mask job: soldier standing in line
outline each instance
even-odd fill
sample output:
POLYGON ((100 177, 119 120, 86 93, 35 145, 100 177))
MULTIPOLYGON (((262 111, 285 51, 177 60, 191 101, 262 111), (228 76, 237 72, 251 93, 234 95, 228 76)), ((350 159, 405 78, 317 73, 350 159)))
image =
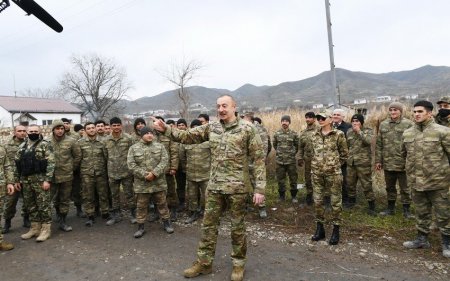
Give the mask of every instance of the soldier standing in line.
POLYGON ((357 185, 358 180, 360 181, 365 197, 368 202, 368 214, 376 217, 375 204, 375 197, 372 185, 372 157, 371 146, 373 138, 373 134, 372 129, 364 127, 364 116, 360 114, 354 114, 351 119, 352 128, 347 131, 347 143, 349 150, 349 154, 347 162, 348 201, 348 207, 352 208, 356 205, 357 185))
MULTIPOLYGON (((190 144, 182 145, 180 151, 180 161, 186 164, 187 187, 188 195, 188 204, 189 216, 185 223, 190 224, 194 222, 204 213, 205 205, 205 194, 209 179, 211 160, 211 151, 209 141, 206 141, 200 144, 190 144)), ((201 125, 201 123, 198 119, 194 119, 190 124, 190 128, 194 128, 201 125)))
MULTIPOLYGON (((15 160, 15 156, 18 150, 20 145, 25 141, 27 135, 25 126, 17 125, 14 129, 14 134, 4 145, 9 162, 14 166, 15 160)), ((5 223, 2 232, 4 234, 8 233, 11 227, 11 221, 14 217, 16 213, 16 206, 20 196, 23 199, 23 192, 14 192, 13 194, 7 195, 5 203, 4 215, 5 223)), ((22 205, 23 227, 30 228, 30 223, 29 216, 24 200, 23 200, 22 205)), ((3 208, 0 208, 0 211, 3 211, 3 208)), ((0 198, 1 202, 3 200, 0 198)))
MULTIPOLYGON (((15 163, 10 161, 7 152, 1 145, 0 148, 0 210, 3 210, 4 198, 5 192, 7 195, 12 197, 14 192, 14 167, 12 163, 15 163)), ((3 232, 1 228, 1 223, 0 226, 0 251, 8 251, 13 249, 14 245, 3 240, 3 232)), ((0 211, 0 222, 1 220, 1 213, 0 211)))
POLYGON ((140 134, 140 130, 147 125, 144 119, 139 117, 140 118, 136 118, 133 125, 134 133, 133 137, 134 137, 135 142, 139 142, 141 138, 140 134))
POLYGON ((104 128, 105 135, 107 136, 111 135, 112 131, 112 125, 111 123, 107 124, 109 123, 105 123, 104 128))
POLYGON ((307 143, 307 149, 311 152, 312 158, 311 163, 313 192, 314 196, 315 210, 317 226, 316 231, 312 238, 313 241, 318 241, 325 238, 324 221, 325 223, 324 192, 328 189, 331 194, 331 200, 332 214, 331 222, 333 226, 333 230, 329 242, 330 245, 335 245, 339 243, 342 205, 342 173, 341 166, 346 162, 348 155, 348 150, 346 140, 343 132, 332 127, 332 115, 329 110, 323 109, 316 116, 320 127, 311 137, 311 141, 307 143))
POLYGON ((31 225, 30 230, 20 237, 25 240, 37 236, 36 242, 42 242, 48 239, 51 234, 51 198, 50 185, 54 174, 55 160, 51 143, 43 139, 39 126, 35 125, 30 125, 27 130, 28 138, 25 142, 20 145, 15 158, 17 168, 15 174, 16 190, 23 190, 24 200, 30 215, 31 225))
POLYGON ((445 126, 450 128, 450 96, 445 96, 440 99, 437 103, 439 108, 435 119, 437 124, 445 126))
POLYGON ((72 231, 72 227, 66 224, 66 218, 69 211, 70 203, 70 198, 72 190, 72 184, 74 171, 78 169, 81 158, 80 148, 74 139, 65 135, 65 128, 63 122, 60 120, 55 120, 52 124, 52 134, 47 141, 51 142, 55 159, 54 176, 51 189, 52 196, 57 216, 59 219, 59 228, 66 232, 72 231))
POLYGON ((297 133, 289 128, 291 121, 290 116, 284 115, 281 119, 281 124, 282 128, 276 132, 273 137, 273 146, 276 152, 276 173, 278 184, 279 197, 280 201, 285 201, 286 183, 286 173, 289 178, 290 191, 293 204, 298 202, 296 196, 298 191, 297 184, 298 175, 296 161, 296 155, 298 151, 299 138, 297 133))
POLYGON ((225 204, 229 205, 231 218, 231 229, 233 270, 231 276, 231 281, 238 281, 243 280, 247 249, 246 240, 245 218, 248 193, 248 188, 245 181, 249 177, 249 173, 253 173, 255 180, 253 203, 257 205, 263 202, 266 183, 266 177, 264 161, 264 154, 261 140, 254 126, 236 117, 236 102, 230 95, 222 95, 217 100, 217 108, 219 121, 213 122, 185 131, 171 128, 158 119, 154 118, 154 127, 159 131, 173 140, 188 144, 210 141, 211 150, 211 171, 207 191, 205 213, 201 229, 201 238, 197 252, 197 259, 192 266, 184 271, 184 276, 189 278, 204 274, 212 273, 212 265, 214 258, 218 234, 218 228, 225 204), (254 163, 254 169, 248 170, 248 163, 254 163))
POLYGON ((133 187, 133 177, 131 171, 127 168, 126 160, 129 148, 134 144, 133 138, 128 134, 122 131, 122 123, 121 119, 117 117, 113 117, 110 121, 112 132, 104 141, 107 152, 108 159, 107 164, 109 183, 112 201, 112 210, 111 217, 106 224, 110 226, 121 221, 120 200, 120 186, 122 186, 127 202, 131 217, 130 221, 132 224, 136 223, 136 202, 133 187))
POLYGON ((202 125, 204 125, 208 123, 209 123, 209 121, 210 119, 208 114, 207 114, 201 113, 203 114, 199 114, 197 119, 200 121, 202 125))
MULTIPOLYGON (((71 198, 76 208, 76 216, 82 218, 86 218, 86 214, 83 212, 82 207, 83 201, 82 199, 81 180, 80 170, 78 166, 73 175, 71 198)), ((80 124, 75 124, 74 127, 74 132, 76 132, 70 136, 77 141, 83 137, 84 135, 84 127, 80 124)))
POLYGON ((306 197, 305 201, 308 206, 311 206, 313 202, 313 190, 311 178, 311 151, 306 151, 307 144, 313 134, 317 131, 318 127, 316 124, 316 117, 314 112, 307 112, 305 115, 305 121, 307 126, 301 133, 299 139, 299 153, 298 164, 300 167, 304 167, 304 175, 305 181, 306 197))
MULTIPOLYGON (((179 165, 175 175, 177 188, 177 194, 179 202, 179 205, 177 211, 180 212, 184 211, 185 207, 186 195, 186 163, 182 161, 179 160, 179 165)), ((177 122, 177 128, 181 130, 187 130, 187 121, 184 119, 180 118, 177 122)), ((179 158, 181 158, 180 154, 183 144, 179 144, 179 158)))
POLYGON ((386 210, 380 213, 381 216, 395 215, 395 205, 397 197, 397 192, 396 183, 399 183, 401 199, 403 206, 403 214, 405 218, 411 218, 410 208, 411 200, 411 191, 407 184, 405 168, 405 160, 402 156, 401 151, 402 147, 401 138, 404 131, 413 126, 413 122, 407 119, 402 116, 403 110, 403 105, 398 102, 394 102, 389 105, 389 118, 383 121, 380 125, 376 143, 375 160, 375 169, 379 171, 383 169, 385 178, 387 195, 387 201, 388 205, 386 210))
POLYGON ((92 226, 95 221, 95 214, 96 198, 99 198, 99 209, 103 219, 113 219, 109 216, 108 209, 108 194, 107 159, 107 153, 105 145, 97 136, 95 124, 91 122, 87 122, 85 125, 86 136, 80 139, 78 142, 81 152, 81 157, 80 170, 83 201, 83 208, 88 218, 85 225, 89 227, 92 226))
POLYGON ((152 198, 163 221, 163 226, 165 231, 170 234, 174 232, 173 228, 170 221, 170 217, 166 199, 167 184, 164 175, 165 170, 168 163, 168 156, 166 150, 163 145, 155 140, 154 131, 148 127, 145 127, 140 130, 141 140, 135 144, 128 150, 127 163, 128 167, 134 176, 134 189, 137 199, 137 215, 138 229, 134 234, 135 239, 143 236, 145 232, 144 224, 147 216, 150 198, 152 198))
POLYGON ((72 137, 76 140, 78 140, 85 136, 84 135, 85 130, 83 126, 84 125, 79 124, 75 124, 74 126, 74 130, 75 134, 74 133, 72 137))
MULTIPOLYGON (((253 122, 252 122, 255 126, 263 144, 263 148, 265 157, 265 165, 267 165, 267 158, 272 148, 272 146, 269 134, 267 130, 262 124, 262 120, 258 117, 253 117, 253 122)), ((268 217, 267 213, 266 206, 265 202, 262 202, 262 203, 258 205, 259 217, 263 219, 268 217)), ((255 184, 255 182, 254 178, 250 178, 250 179, 252 186, 252 195, 255 184)), ((252 201, 250 196, 249 203, 252 201)))
POLYGON ((427 238, 430 231, 430 227, 432 218, 432 207, 436 216, 436 221, 442 236, 442 253, 444 257, 450 258, 450 201, 449 197, 450 179, 450 129, 436 124, 433 120, 432 114, 433 106, 431 102, 421 100, 414 104, 414 116, 415 126, 408 129, 403 133, 402 144, 402 149, 403 155, 406 159, 406 168, 408 183, 412 190, 413 199, 416 209, 416 227, 418 231, 417 237, 415 240, 403 242, 403 246, 409 249, 425 248, 429 248, 430 244, 427 238))
POLYGON ((61 120, 63 123, 65 132, 65 136, 68 136, 73 137, 73 135, 71 131, 71 120, 70 120, 66 118, 61 118, 61 120))
POLYGON ((106 139, 108 135, 108 134, 105 133, 105 128, 106 122, 103 120, 98 120, 93 124, 95 124, 97 132, 97 137, 102 141, 106 139))

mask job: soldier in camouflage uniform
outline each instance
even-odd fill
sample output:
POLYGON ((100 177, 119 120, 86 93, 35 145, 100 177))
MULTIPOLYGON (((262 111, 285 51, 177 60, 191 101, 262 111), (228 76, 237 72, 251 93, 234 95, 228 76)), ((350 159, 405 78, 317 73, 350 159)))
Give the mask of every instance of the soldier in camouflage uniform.
POLYGON ((79 124, 75 124, 74 126, 74 130, 75 134, 73 134, 73 138, 78 141, 80 139, 85 136, 85 130, 83 125, 79 124))
MULTIPOLYGON (((17 125, 14 129, 14 135, 10 138, 7 141, 4 145, 7 155, 9 162, 15 164, 15 156, 20 145, 20 144, 24 142, 27 135, 25 127, 21 125, 17 125)), ((16 207, 19 197, 23 197, 22 192, 15 192, 11 195, 7 195, 5 203, 5 207, 4 212, 5 223, 2 232, 4 234, 9 232, 11 225, 11 220, 15 215, 16 211, 16 207)), ((30 227, 29 215, 25 205, 23 201, 22 205, 23 227, 30 227)), ((1 197, 0 201, 4 201, 1 197)), ((1 212, 4 209, 0 209, 1 212)))
POLYGON ((71 130, 71 120, 70 120, 66 118, 61 118, 61 120, 63 123, 65 132, 65 136, 68 136, 74 138, 73 135, 74 135, 71 130))
POLYGON ((134 234, 134 238, 141 238, 145 232, 144 225, 148 211, 148 205, 152 197, 163 221, 164 230, 170 234, 174 232, 170 219, 166 198, 167 184, 164 177, 165 171, 168 164, 168 156, 166 150, 163 145, 155 140, 154 131, 148 127, 143 127, 140 131, 141 139, 138 143, 134 144, 129 150, 127 158, 127 163, 129 170, 134 174, 134 189, 137 199, 137 217, 138 229, 134 234))
MULTIPOLYGON (((253 117, 253 123, 256 128, 259 135, 263 144, 263 148, 265 157, 265 164, 267 164, 267 158, 272 148, 271 139, 270 141, 270 136, 267 130, 262 124, 262 120, 258 117, 253 117)), ((268 217, 267 212, 265 202, 264 202, 258 205, 259 212, 259 216, 263 219, 268 217)), ((251 177, 250 179, 252 187, 252 193, 255 185, 255 179, 251 177)), ((251 203, 251 196, 249 199, 249 203, 251 203)), ((252 166, 248 168, 253 168, 253 164, 252 166)), ((252 175, 252 173, 249 174, 252 175)))
POLYGON ((27 130, 28 138, 25 142, 20 145, 15 158, 17 168, 15 174, 16 190, 22 189, 25 203, 29 212, 31 223, 31 229, 20 237, 25 240, 37 236, 36 242, 42 242, 48 239, 51 234, 51 197, 50 184, 53 178, 55 163, 53 149, 50 142, 44 140, 37 125, 30 125, 27 130))
MULTIPOLYGON (((184 144, 179 144, 178 146, 179 164, 175 175, 177 190, 176 188, 177 196, 179 201, 179 205, 177 209, 177 211, 181 212, 185 210, 186 200, 186 185, 187 181, 186 176, 186 163, 182 161, 181 160, 181 155, 180 155, 183 145, 184 144)), ((185 119, 181 118, 177 120, 177 128, 181 130, 185 130, 189 127, 187 127, 187 122, 185 119)))
MULTIPOLYGON (((211 159, 211 151, 209 141, 207 141, 200 144, 192 144, 182 145, 180 151, 180 161, 186 165, 186 172, 188 184, 187 183, 189 217, 185 222, 187 225, 197 220, 204 211, 205 205, 205 194, 209 178, 211 159)), ((189 127, 194 128, 201 125, 201 121, 194 119, 189 127)))
POLYGON ((81 153, 80 173, 81 177, 83 204, 83 208, 88 218, 85 224, 88 227, 92 226, 95 221, 95 199, 99 198, 99 208, 103 219, 110 219, 108 212, 108 194, 107 159, 107 151, 104 143, 100 141, 97 135, 95 124, 91 122, 87 122, 85 125, 86 136, 82 138, 77 142, 80 147, 81 153))
POLYGON ((299 202, 296 198, 297 192, 297 179, 298 177, 296 161, 296 155, 298 151, 299 138, 297 133, 289 128, 291 121, 290 116, 286 115, 281 117, 281 124, 282 128, 276 132, 273 137, 273 146, 276 152, 276 173, 278 184, 279 197, 280 201, 285 201, 286 183, 286 173, 289 177, 290 191, 293 203, 299 202))
POLYGON ((329 241, 330 246, 338 244, 340 237, 340 231, 342 204, 342 174, 341 167, 346 161, 348 157, 348 150, 346 140, 343 132, 331 126, 332 119, 332 113, 328 110, 323 109, 316 115, 320 128, 311 136, 311 140, 307 144, 306 150, 311 151, 312 158, 311 163, 313 192, 314 196, 315 210, 317 226, 316 231, 312 238, 313 241, 318 241, 325 238, 324 221, 325 223, 324 193, 327 188, 331 191, 331 196, 332 215, 331 222, 333 225, 333 231, 329 241))
MULTIPOLYGON (((12 197, 14 190, 14 168, 13 163, 15 162, 10 162, 7 152, 2 145, 0 147, 0 210, 3 210, 3 206, 4 202, 3 198, 7 192, 7 194, 12 197)), ((0 226, 0 251, 7 251, 13 249, 14 245, 3 240, 3 232, 1 228, 1 223, 0 226)), ((1 213, 0 211, 0 222, 1 220, 1 213)))
POLYGON ((375 198, 372 185, 372 157, 371 146, 373 138, 373 134, 372 129, 364 127, 364 117, 360 114, 356 114, 352 116, 351 121, 352 128, 347 131, 347 143, 349 150, 349 154, 347 162, 347 172, 348 194, 349 195, 348 202, 349 208, 353 208, 356 204, 357 186, 358 179, 360 181, 365 197, 368 202, 369 208, 368 213, 373 216, 376 216, 375 205, 375 198))
POLYGON ((217 106, 219 121, 213 122, 185 131, 170 128, 156 118, 154 125, 156 129, 162 132, 173 140, 188 144, 210 141, 211 151, 211 170, 207 191, 205 213, 201 229, 201 238, 197 253, 197 261, 189 268, 184 271, 184 277, 194 277, 200 274, 208 274, 212 272, 212 265, 214 258, 220 220, 225 204, 229 205, 231 218, 231 230, 233 271, 230 280, 243 280, 246 255, 245 213, 248 189, 244 179, 249 178, 249 173, 254 173, 255 185, 253 203, 257 205, 263 202, 266 183, 264 159, 264 154, 261 140, 254 126, 236 118, 236 104, 233 98, 227 94, 217 99, 217 106), (248 163, 253 163, 255 169, 249 170, 248 163))
POLYGON ((109 134, 108 135, 105 131, 106 122, 103 120, 98 120, 93 124, 95 124, 97 132, 97 137, 102 141, 106 140, 109 134))
POLYGON ((139 117, 140 118, 136 118, 133 125, 134 133, 133 135, 132 135, 135 141, 135 143, 139 142, 141 140, 140 131, 142 128, 146 126, 146 123, 144 119, 139 117))
MULTIPOLYGON (((87 216, 83 213, 82 208, 82 200, 81 179, 80 170, 78 166, 73 175, 71 198, 76 208, 76 213, 77 217, 84 218, 87 216)), ((83 137, 84 135, 84 127, 80 124, 76 124, 74 127, 74 132, 75 133, 70 136, 77 141, 83 137)))
POLYGON ((446 97, 442 97, 437 103, 439 108, 438 113, 435 118, 437 124, 445 126, 450 128, 450 96, 444 96, 446 97))
POLYGON ((395 214, 395 204, 397 197, 396 181, 399 182, 401 199, 403 206, 403 213, 405 218, 410 218, 411 191, 407 184, 405 168, 405 160, 401 154, 401 138, 404 131, 413 126, 413 122, 402 117, 403 109, 403 104, 396 102, 389 104, 389 111, 390 117, 382 122, 380 125, 376 143, 375 160, 375 169, 379 171, 383 169, 385 178, 387 195, 388 206, 386 210, 379 214, 384 216, 395 214))
POLYGON ((442 236, 442 251, 444 257, 450 258, 450 201, 449 197, 450 179, 450 128, 438 125, 433 120, 432 113, 433 107, 432 103, 425 101, 418 101, 414 106, 414 114, 415 126, 404 131, 402 140, 403 156, 406 157, 406 168, 408 183, 412 190, 413 199, 416 209, 416 217, 418 234, 416 240, 404 242, 403 246, 410 249, 423 248, 429 248, 430 244, 427 238, 430 231, 430 227, 432 219, 432 206, 434 208, 437 224, 442 236))
POLYGON ((65 232, 72 231, 72 227, 66 224, 66 219, 70 205, 70 199, 72 188, 73 173, 79 166, 81 158, 80 148, 74 139, 65 135, 65 128, 63 122, 60 120, 55 120, 52 124, 52 134, 49 138, 48 141, 52 143, 55 160, 54 176, 52 183, 51 191, 55 209, 58 217, 59 217, 59 228, 65 232))
POLYGON ((307 194, 306 195, 306 201, 305 199, 307 205, 311 206, 313 202, 313 190, 311 178, 311 151, 306 151, 307 144, 310 140, 311 136, 317 131, 318 127, 316 124, 316 118, 314 112, 307 112, 305 115, 305 119, 307 126, 301 133, 299 139, 298 152, 299 150, 298 165, 302 168, 304 165, 304 170, 305 186, 307 194))
POLYGON ((133 187, 133 179, 132 172, 127 168, 126 160, 129 148, 135 143, 133 139, 129 134, 122 132, 122 123, 121 119, 117 117, 113 117, 110 121, 112 132, 104 141, 108 157, 107 165, 110 191, 112 200, 112 211, 111 218, 107 221, 106 225, 112 225, 121 221, 120 204, 120 189, 121 185, 126 198, 131 217, 130 221, 132 224, 136 223, 136 202, 133 187))

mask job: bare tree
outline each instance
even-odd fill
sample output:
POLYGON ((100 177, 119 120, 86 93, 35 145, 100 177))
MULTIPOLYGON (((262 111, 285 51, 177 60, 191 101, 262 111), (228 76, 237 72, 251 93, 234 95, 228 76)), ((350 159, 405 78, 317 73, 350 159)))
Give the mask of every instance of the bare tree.
POLYGON ((114 63, 112 59, 101 57, 95 54, 90 55, 78 56, 71 57, 72 70, 64 74, 61 84, 61 90, 67 95, 72 98, 72 102, 80 104, 80 105, 90 119, 95 119, 108 117, 110 113, 120 111, 119 101, 126 97, 126 92, 131 88, 131 84, 127 80, 127 76, 125 70, 121 67, 114 63))
POLYGON ((194 59, 187 61, 184 60, 180 63, 172 63, 169 68, 170 69, 161 75, 165 78, 171 83, 177 87, 177 96, 181 104, 179 106, 179 113, 182 118, 189 119, 189 108, 190 104, 191 96, 187 87, 188 83, 192 80, 199 70, 205 66, 202 63, 194 59))
POLYGON ((59 89, 51 88, 44 88, 46 89, 38 88, 29 88, 19 91, 18 95, 21 96, 26 97, 45 98, 61 98, 61 93, 57 90, 59 89))

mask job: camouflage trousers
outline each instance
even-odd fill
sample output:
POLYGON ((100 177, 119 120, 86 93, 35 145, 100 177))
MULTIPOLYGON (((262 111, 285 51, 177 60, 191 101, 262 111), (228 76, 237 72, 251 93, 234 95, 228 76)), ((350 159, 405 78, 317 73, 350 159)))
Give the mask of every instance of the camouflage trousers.
POLYGON ((400 196, 402 204, 411 204, 411 191, 407 184, 407 179, 405 171, 390 171, 384 170, 384 175, 386 184, 387 198, 388 201, 395 201, 397 198, 397 190, 396 185, 397 180, 400 188, 400 196))
POLYGON ((311 159, 305 159, 304 162, 304 168, 305 186, 307 194, 312 194, 313 192, 312 182, 311 171, 311 159))
POLYGON ((342 175, 338 174, 324 175, 312 174, 313 195, 314 199, 316 220, 318 222, 325 223, 325 217, 324 198, 326 190, 329 190, 331 194, 331 207, 332 207, 330 224, 331 223, 334 225, 340 225, 341 221, 342 203, 342 175))
POLYGON ((435 220, 439 228, 441 233, 445 235, 450 235, 450 206, 449 191, 445 189, 425 191, 419 191, 412 189, 412 198, 415 205, 416 215, 416 228, 420 231, 424 233, 429 233, 430 226, 432 222, 433 218, 432 213, 433 215, 432 208, 434 208, 435 220))
POLYGON ((201 237, 197 251, 198 261, 204 265, 211 265, 214 259, 218 234, 218 229, 223 210, 224 205, 228 203, 231 219, 231 230, 232 250, 231 257, 234 266, 244 266, 246 261, 246 254, 247 250, 245 222, 246 206, 246 200, 249 193, 235 194, 225 194, 215 191, 207 191, 206 203, 204 216, 201 228, 201 237))
POLYGON ((199 209, 199 205, 203 210, 205 207, 205 194, 208 182, 208 180, 204 181, 199 181, 201 182, 192 181, 188 181, 187 187, 188 195, 188 207, 189 211, 196 211, 199 209))
POLYGON ((172 175, 166 174, 165 177, 166 177, 167 187, 167 203, 169 208, 174 208, 178 207, 179 203, 177 195, 175 180, 175 177, 172 175))
MULTIPOLYGON (((254 166, 253 164, 249 164, 249 178, 251 186, 251 187, 247 200, 247 205, 249 206, 253 205, 253 191, 256 185, 256 183, 253 171, 254 170, 254 166)), ((259 209, 263 209, 266 207, 265 202, 261 203, 258 205, 259 209)))
POLYGON ((372 183, 372 170, 370 165, 366 167, 364 166, 360 166, 354 165, 356 166, 347 166, 347 174, 348 192, 348 196, 356 198, 357 194, 357 185, 358 179, 361 184, 365 197, 367 201, 371 201, 375 200, 372 183))
POLYGON ((82 204, 82 192, 81 187, 82 189, 81 182, 81 178, 80 171, 78 170, 74 172, 74 175, 72 183, 72 187, 71 198, 74 203, 75 206, 81 206, 82 204))
POLYGON ((291 195, 295 196, 297 192, 297 181, 298 177, 297 166, 295 163, 291 164, 284 165, 276 163, 276 175, 278 183, 278 189, 280 194, 284 194, 286 191, 286 174, 288 175, 289 179, 289 183, 290 187, 291 195))
MULTIPOLYGON (((23 200, 23 192, 21 191, 15 191, 13 195, 5 195, 4 201, 4 218, 7 219, 13 219, 16 213, 16 207, 20 196, 23 200)), ((26 216, 29 214, 28 213, 25 205, 23 201, 21 213, 22 211, 22 216, 26 216)), ((0 209, 1 212, 3 209, 0 209)))
POLYGON ((31 222, 50 223, 52 222, 51 213, 51 202, 52 204, 51 195, 51 190, 43 191, 42 186, 43 182, 35 179, 23 179, 22 182, 22 187, 24 199, 24 203, 28 209, 31 222))
POLYGON ((170 215, 166 199, 166 191, 160 191, 152 193, 136 193, 137 203, 137 208, 136 217, 137 223, 142 224, 146 221, 147 216, 148 212, 148 206, 151 198, 154 203, 163 221, 169 219, 170 215))
POLYGON ((181 166, 179 170, 178 169, 175 176, 176 180, 176 186, 177 186, 176 190, 179 202, 183 204, 186 200, 186 173, 181 170, 181 166))
POLYGON ((108 182, 107 178, 105 173, 105 175, 98 175, 94 176, 86 175, 81 175, 81 179, 83 204, 83 209, 87 216, 94 216, 95 212, 96 200, 98 197, 99 207, 102 215, 108 214, 109 207, 108 192, 108 182))
POLYGON ((72 190, 72 181, 66 181, 68 182, 57 183, 53 183, 51 186, 51 193, 52 199, 55 209, 59 210, 59 213, 65 215, 69 212, 70 204, 70 198, 72 190))
POLYGON ((134 193, 133 184, 133 178, 134 177, 130 176, 129 177, 120 179, 109 179, 109 186, 111 194, 112 204, 112 210, 120 210, 120 186, 122 186, 123 192, 125 195, 127 202, 127 204, 128 208, 132 209, 136 208, 136 201, 134 193))
POLYGON ((0 189, 0 243, 4 242, 3 241, 2 226, 1 222, 4 205, 5 200, 7 195, 6 194, 6 188, 5 186, 1 186, 0 189))

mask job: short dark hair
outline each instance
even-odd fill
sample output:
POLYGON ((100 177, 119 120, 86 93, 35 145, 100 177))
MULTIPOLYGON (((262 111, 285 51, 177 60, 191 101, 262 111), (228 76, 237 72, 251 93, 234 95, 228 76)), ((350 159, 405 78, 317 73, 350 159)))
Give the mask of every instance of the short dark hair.
POLYGON ((175 124, 177 123, 173 120, 170 119, 166 122, 164 122, 168 125, 175 124))
POLYGON ((257 123, 262 124, 262 122, 261 118, 257 117, 254 117, 252 118, 253 122, 259 122, 257 123))
POLYGON ((101 124, 106 125, 106 122, 104 120, 98 119, 100 120, 96 120, 94 124, 96 127, 96 125, 101 124))
POLYGON ((160 120, 164 122, 165 122, 164 118, 160 116, 155 116, 155 118, 160 120))
POLYGON ((94 125, 95 127, 96 124, 92 122, 87 122, 86 124, 85 122, 84 129, 86 129, 88 125, 94 125))
POLYGON ((197 118, 203 118, 207 121, 211 120, 209 119, 209 115, 204 113, 200 114, 199 114, 197 118))
POLYGON ((310 111, 310 112, 305 113, 305 118, 316 118, 316 116, 314 112, 310 111))
POLYGON ((74 127, 74 131, 77 132, 84 128, 83 125, 79 124, 75 124, 74 127))
POLYGON ((111 125, 114 124, 122 124, 122 122, 120 118, 118 117, 114 117, 110 119, 110 123, 111 125))
POLYGON ((71 122, 72 121, 66 118, 61 118, 62 123, 63 122, 66 122, 70 124, 71 122))
POLYGON ((134 122, 133 128, 136 129, 136 126, 140 123, 144 123, 142 124, 146 125, 146 123, 144 119, 140 117, 138 118, 136 118, 136 120, 134 122))
POLYGON ((192 128, 196 126, 201 126, 202 124, 200 120, 196 119, 195 119, 191 121, 190 128, 192 128))
POLYGON ((433 109, 433 104, 430 102, 425 100, 421 100, 417 102, 414 105, 414 107, 420 106, 424 107, 427 111, 431 112, 433 109))
POLYGON ((180 124, 184 124, 187 128, 187 121, 185 119, 181 118, 177 120, 177 125, 180 124))

